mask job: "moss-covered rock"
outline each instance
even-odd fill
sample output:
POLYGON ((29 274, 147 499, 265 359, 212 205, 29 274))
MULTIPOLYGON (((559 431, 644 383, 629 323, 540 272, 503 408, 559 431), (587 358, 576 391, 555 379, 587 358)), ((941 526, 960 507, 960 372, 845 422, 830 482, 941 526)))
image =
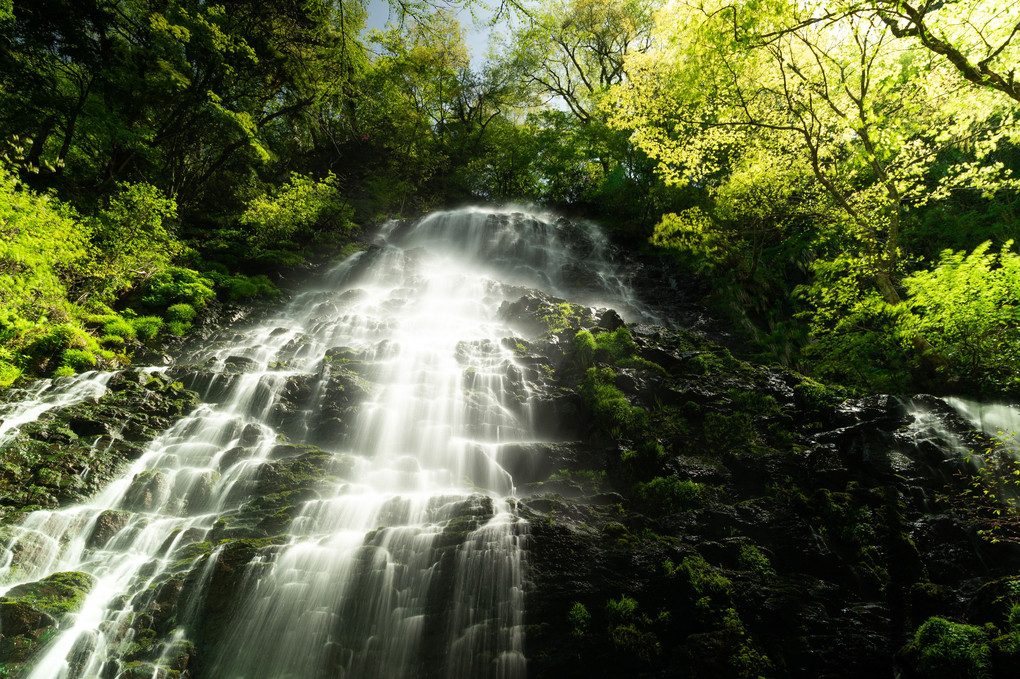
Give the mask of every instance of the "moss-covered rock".
MULTIPOLYGON (((552 393, 580 410, 554 431, 572 453, 554 468, 533 466, 517 508, 530 522, 529 674, 533 676, 596 676, 609 671, 630 676, 781 677, 847 676, 918 672, 917 654, 899 652, 931 614, 967 615, 961 601, 973 600, 971 619, 1001 625, 1008 605, 1008 584, 975 594, 973 583, 1020 562, 1020 554, 1002 547, 1000 566, 989 559, 994 546, 973 541, 973 530, 933 502, 949 488, 956 440, 982 444, 938 399, 881 397, 857 398, 784 369, 750 364, 693 333, 646 326, 592 327, 562 332, 557 343, 529 342, 521 355, 543 355, 555 369, 553 381, 539 381, 540 400, 552 393), (949 433, 941 440, 910 435, 917 409, 932 413, 949 433), (608 602, 636 602, 640 613, 612 623, 603 611, 608 602), (590 615, 582 633, 569 616, 577 603, 590 615), (668 614, 668 622, 653 624, 660 610, 668 614)), ((1012 631, 990 634, 985 642, 989 667, 998 672, 1014 663, 1012 631)))
POLYGON ((114 479, 125 463, 141 455, 146 444, 192 410, 198 403, 197 395, 185 389, 182 384, 157 373, 141 371, 123 371, 111 376, 106 393, 93 402, 88 401, 46 412, 36 421, 23 425, 12 439, 0 447, 0 521, 9 522, 33 509, 52 508, 85 500, 114 479))
POLYGON ((79 610, 95 579, 88 574, 77 572, 59 572, 36 582, 23 584, 10 589, 0 600, 0 667, 10 676, 16 676, 26 664, 30 662, 45 641, 54 634, 64 616, 79 610))

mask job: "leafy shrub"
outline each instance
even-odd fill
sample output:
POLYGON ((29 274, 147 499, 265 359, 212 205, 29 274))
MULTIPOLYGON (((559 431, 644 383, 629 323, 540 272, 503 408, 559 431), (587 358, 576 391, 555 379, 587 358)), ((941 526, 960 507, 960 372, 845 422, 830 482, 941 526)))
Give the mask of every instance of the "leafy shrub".
MULTIPOLYGON (((720 603, 729 601, 729 596, 733 590, 733 584, 729 579, 719 573, 700 555, 692 555, 684 558, 680 566, 672 571, 681 573, 685 576, 693 591, 697 597, 708 597, 720 603)), ((671 569, 667 567, 667 573, 671 569)))
POLYGON ((999 253, 988 254, 991 243, 986 241, 969 253, 946 250, 933 270, 917 272, 903 280, 908 292, 908 303, 913 313, 904 316, 901 336, 908 349, 916 333, 921 334, 944 361, 952 376, 995 389, 1017 387, 1020 382, 1020 354, 1015 350, 1020 340, 1020 324, 1017 313, 1020 308, 1020 255, 1010 251, 1014 241, 1007 241, 999 253))
POLYGON ((0 263, 0 304, 3 341, 23 340, 25 333, 38 324, 72 317, 72 308, 67 293, 82 277, 88 263, 90 228, 82 223, 73 209, 48 195, 42 195, 21 186, 16 174, 7 168, 7 162, 0 163, 0 263))
POLYGON ((16 357, 14 353, 7 348, 0 346, 0 389, 4 389, 12 384, 22 373, 21 369, 16 364, 16 357))
POLYGON ((990 650, 986 633, 980 628, 974 626, 952 622, 940 617, 932 617, 922 624, 915 635, 914 646, 919 655, 918 668, 923 676, 935 679, 979 679, 989 676, 990 660, 990 650))
POLYGON ((260 296, 271 297, 275 296, 280 292, 267 276, 261 274, 253 277, 241 275, 227 277, 224 282, 231 300, 237 300, 260 296))
POLYGON ((633 619, 638 610, 638 604, 636 600, 625 595, 621 595, 618 599, 610 599, 606 605, 606 614, 610 623, 619 623, 628 621, 633 619))
POLYGON ((774 577, 776 572, 767 556, 760 551, 754 544, 743 544, 741 548, 738 560, 738 566, 742 569, 752 572, 766 579, 774 577))
POLYGON ((265 249, 270 245, 295 236, 307 236, 314 232, 336 233, 349 231, 353 226, 351 219, 353 212, 340 195, 337 178, 331 172, 319 182, 309 176, 292 173, 290 180, 278 190, 275 196, 264 195, 250 201, 239 221, 251 229, 251 242, 256 249, 265 249))
POLYGON ((622 326, 611 332, 604 332, 594 335, 587 330, 581 330, 575 336, 573 344, 575 366, 581 369, 591 368, 597 361, 622 368, 648 369, 665 375, 666 371, 658 364, 636 356, 637 347, 628 329, 622 326))
POLYGON ((103 332, 108 336, 118 336, 124 339, 135 339, 136 335, 136 330, 131 323, 121 318, 116 318, 106 322, 103 326, 103 332))
POLYGON ((591 367, 594 363, 597 345, 593 336, 588 330, 579 330, 575 336, 573 342, 573 347, 575 355, 575 364, 581 369, 586 370, 591 367))
POLYGON ((909 380, 909 355, 899 338, 907 307, 886 302, 849 255, 831 262, 816 260, 812 266, 814 277, 812 284, 798 287, 798 295, 814 310, 800 314, 802 318, 809 322, 813 340, 804 350, 803 356, 810 361, 812 375, 821 381, 868 388, 887 393, 903 392, 909 380))
POLYGON ((195 309, 189 304, 182 303, 170 306, 166 312, 166 321, 171 322, 189 323, 195 317, 197 313, 195 309))
POLYGON ((738 412, 733 414, 709 413, 705 416, 704 433, 712 452, 720 453, 725 452, 730 452, 745 448, 755 439, 756 435, 752 419, 747 413, 738 412))
MULTIPOLYGON (((618 599, 611 599, 606 603, 607 630, 609 638, 616 650, 635 657, 649 664, 662 649, 653 630, 653 621, 647 616, 640 613, 637 601, 625 595, 621 595, 618 599)), ((662 612, 656 618, 655 623, 665 623, 669 617, 668 613, 662 612)))
POLYGON ((166 330, 171 334, 177 336, 183 336, 191 328, 191 324, 178 321, 170 321, 165 324, 166 330))
POLYGON ((583 636, 587 632, 591 617, 586 607, 581 602, 574 602, 567 616, 568 622, 570 625, 572 637, 579 638, 583 636))
POLYGON ((701 506, 705 488, 697 482, 681 479, 675 476, 657 477, 646 483, 638 484, 637 492, 640 497, 654 507, 661 513, 669 514, 692 510, 701 506))
POLYGON ((602 428, 613 435, 624 434, 637 438, 647 426, 647 415, 642 408, 631 406, 623 393, 612 383, 616 375, 610 368, 588 368, 580 389, 581 394, 602 428))
POLYGON ((26 348, 26 352, 38 362, 42 363, 62 355, 65 349, 72 349, 93 350, 98 348, 98 344, 94 338, 88 335, 81 329, 66 323, 52 326, 43 334, 31 342, 26 348))
POLYGON ((594 337, 600 359, 609 363, 613 363, 632 356, 636 353, 637 347, 627 327, 622 326, 611 332, 604 332, 594 337))
POLYGON ((145 183, 121 183, 107 205, 93 221, 99 256, 95 272, 106 298, 129 289, 137 282, 167 268, 173 260, 184 251, 184 246, 171 231, 168 224, 177 217, 177 206, 175 200, 165 197, 155 186, 145 183))
MULTIPOLYGON (((125 344, 125 340, 123 336, 116 334, 109 335, 104 335, 100 340, 100 346, 107 347, 122 348, 125 344)), ((131 325, 132 332, 134 333, 134 327, 131 325)))
POLYGON ((76 373, 73 367, 67 366, 61 366, 54 371, 54 377, 68 377, 72 376, 76 373))
POLYGON ((164 309, 178 303, 188 304, 196 308, 203 308, 214 295, 212 281, 191 269, 179 267, 171 267, 152 276, 144 285, 142 303, 149 307, 156 309, 164 309))
POLYGON ((144 316, 135 318, 130 321, 136 332, 138 337, 143 340, 152 340, 158 335, 164 324, 163 319, 157 316, 144 316))
POLYGON ((101 328, 106 324, 112 321, 120 320, 120 316, 114 313, 98 313, 94 314, 88 314, 84 316, 83 321, 84 325, 88 327, 101 328))
POLYGON ((76 372, 83 372, 95 367, 97 360, 96 356, 88 350, 70 348, 64 351, 62 357, 62 363, 64 367, 68 367, 72 369, 76 372))
MULTIPOLYGON (((277 249, 272 249, 259 252, 254 261, 259 265, 263 267, 274 268, 283 268, 295 266, 302 264, 305 260, 303 256, 295 252, 277 249)), ((294 243, 293 247, 298 247, 294 243)))

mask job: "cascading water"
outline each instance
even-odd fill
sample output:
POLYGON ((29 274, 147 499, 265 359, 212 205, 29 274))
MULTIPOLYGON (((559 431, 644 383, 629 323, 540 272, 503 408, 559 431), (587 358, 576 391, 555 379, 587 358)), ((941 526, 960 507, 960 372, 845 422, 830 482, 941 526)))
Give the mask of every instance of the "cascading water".
POLYGON ((944 400, 977 430, 997 439, 1004 448, 1015 453, 1020 452, 1020 442, 1017 438, 1020 433, 1020 411, 1015 405, 981 403, 976 401, 954 397, 948 397, 944 400))
POLYGON ((13 433, 23 424, 36 420, 44 413, 50 410, 67 406, 89 398, 97 398, 104 393, 111 374, 91 371, 82 374, 72 379, 64 378, 53 380, 48 379, 40 380, 28 389, 12 395, 14 399, 8 403, 0 405, 0 446, 9 439, 9 433, 13 433))
MULTIPOLYGON (((384 228, 380 244, 346 259, 270 319, 188 357, 199 368, 170 368, 200 391, 206 403, 158 437, 121 477, 86 504, 32 514, 12 531, 0 580, 4 592, 60 572, 79 571, 93 584, 76 616, 68 616, 25 672, 30 678, 172 676, 184 669, 178 659, 197 643, 200 661, 187 669, 194 677, 524 677, 524 544, 528 528, 514 513, 513 444, 533 438, 528 388, 515 361, 511 332, 496 316, 500 302, 520 296, 524 285, 555 293, 584 291, 591 302, 610 301, 623 310, 634 308, 623 284, 600 263, 604 244, 594 232, 518 214, 463 210, 384 228), (172 607, 171 633, 155 660, 132 662, 152 641, 153 618, 172 607), (272 492, 274 479, 308 468, 316 472, 315 485, 292 497, 272 492), (239 571, 227 595, 216 589, 223 573, 239 571), (249 520, 257 507, 279 507, 279 513, 249 520), (163 605, 170 582, 183 594, 163 605)), ((90 375, 63 384, 69 399, 87 398, 101 381, 90 375)), ((31 417, 32 397, 9 429, 31 417)))

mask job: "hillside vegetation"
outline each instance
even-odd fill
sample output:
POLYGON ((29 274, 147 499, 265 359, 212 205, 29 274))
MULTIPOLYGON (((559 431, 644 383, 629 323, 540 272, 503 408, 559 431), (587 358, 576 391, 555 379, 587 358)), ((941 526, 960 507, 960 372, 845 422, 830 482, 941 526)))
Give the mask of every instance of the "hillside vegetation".
POLYGON ((273 275, 308 259, 340 253, 357 228, 390 217, 463 202, 530 202, 601 221, 627 249, 670 254, 677 267, 711 280, 709 302, 734 322, 750 354, 859 390, 999 394, 1017 389, 1017 124, 1020 9, 987 0, 948 4, 836 0, 802 3, 552 0, 475 8, 496 21, 491 52, 473 60, 453 11, 425 0, 394 4, 392 22, 382 31, 365 31, 367 6, 354 1, 205 3, 194 0, 43 0, 11 3, 0 10, 0 139, 8 146, 0 163, 0 385, 27 376, 126 364, 140 345, 184 334, 209 302, 274 294, 273 275))

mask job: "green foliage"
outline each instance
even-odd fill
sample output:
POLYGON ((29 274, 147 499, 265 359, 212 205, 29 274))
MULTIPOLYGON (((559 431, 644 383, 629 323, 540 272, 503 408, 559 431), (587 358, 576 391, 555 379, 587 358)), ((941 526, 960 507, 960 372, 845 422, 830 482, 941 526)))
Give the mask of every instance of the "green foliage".
POLYGON ((187 304, 195 308, 203 308, 210 299, 214 297, 213 282, 198 272, 191 269, 179 267, 169 267, 148 279, 142 287, 142 303, 153 309, 164 309, 176 304, 187 304))
POLYGON ((157 316, 144 316, 133 318, 130 322, 136 333, 139 339, 147 341, 154 339, 163 327, 164 323, 163 319, 157 316))
POLYGON ((547 333, 554 334, 578 325, 585 310, 581 306, 565 302, 543 305, 534 316, 545 325, 547 333))
POLYGON ((597 349, 597 345, 593 336, 588 330, 580 330, 575 336, 573 341, 574 359, 576 365, 581 369, 586 370, 593 366, 597 349))
POLYGON ((1017 97, 987 72, 965 74, 975 63, 996 62, 1020 44, 1002 25, 1014 26, 1017 13, 989 0, 970 3, 966 15, 990 17, 980 28, 956 6, 901 14, 894 3, 825 5, 827 22, 818 23, 807 5, 783 1, 768 5, 711 0, 705 3, 668 3, 656 15, 651 48, 627 60, 627 82, 614 86, 608 95, 611 125, 631 131, 633 142, 656 162, 658 175, 670 185, 700 187, 698 199, 678 210, 663 210, 651 242, 678 255, 684 265, 712 275, 718 289, 714 297, 772 357, 791 365, 803 361, 817 377, 869 389, 902 392, 915 380, 935 384, 958 376, 971 387, 987 383, 992 390, 1017 372, 1009 363, 1012 321, 979 310, 999 282, 979 285, 976 305, 937 292, 956 284, 963 297, 965 268, 978 275, 977 254, 933 278, 919 278, 913 287, 929 289, 946 304, 921 315, 903 292, 912 293, 909 270, 923 256, 949 246, 970 248, 993 236, 998 243, 1016 231, 1015 127, 1011 123, 1017 97), (926 53, 934 44, 923 35, 940 35, 942 60, 926 53), (973 311, 952 319, 954 307, 973 311), (959 88, 961 71, 973 86, 959 88), (970 324, 971 334, 951 321, 970 324))
POLYGON ((597 362, 621 368, 634 368, 654 371, 665 375, 665 370, 657 364, 636 356, 637 348, 627 327, 622 326, 611 332, 603 331, 594 336, 589 330, 579 330, 573 341, 574 363, 576 367, 586 370, 597 362))
POLYGON ((908 310, 902 305, 892 305, 876 290, 867 288, 865 273, 857 269, 851 258, 842 255, 831 261, 816 261, 813 267, 814 282, 799 289, 798 293, 811 310, 801 313, 801 318, 809 324, 814 340, 805 350, 805 355, 812 363, 812 375, 823 381, 889 392, 903 391, 906 386, 910 358, 902 340, 903 314, 908 310))
POLYGON ((626 358, 632 357, 636 352, 637 348, 628 329, 622 326, 611 332, 603 332, 594 337, 599 357, 604 357, 606 362, 614 364, 626 358))
POLYGON ((610 641, 617 651, 649 663, 660 653, 661 647, 653 628, 657 624, 663 624, 669 621, 669 614, 663 610, 654 620, 639 612, 639 606, 636 600, 622 594, 618 599, 610 599, 606 605, 607 630, 610 641))
POLYGON ((108 336, 114 336, 122 338, 121 343, 125 340, 134 339, 136 336, 136 328, 128 321, 120 317, 116 317, 104 323, 102 327, 103 332, 108 336))
POLYGON ((250 201, 239 221, 251 230, 251 241, 256 250, 269 250, 280 242, 296 237, 309 237, 313 232, 345 233, 351 230, 353 211, 340 195, 336 176, 330 173, 321 181, 293 172, 287 183, 280 187, 275 196, 260 196, 250 201))
POLYGON ((705 415, 704 426, 704 435, 712 452, 747 452, 751 445, 757 438, 757 433, 754 427, 752 418, 749 414, 742 412, 727 414, 710 412, 705 415))
POLYGON ((673 567, 672 562, 667 562, 666 567, 667 573, 679 573, 685 577, 696 597, 700 599, 707 597, 718 603, 728 601, 733 589, 732 582, 713 568, 701 555, 693 555, 684 558, 679 567, 673 567))
POLYGON ((614 435, 621 434, 636 437, 647 427, 648 416, 643 409, 630 405, 622 391, 613 384, 616 374, 611 368, 588 368, 579 391, 602 429, 614 435))
POLYGON ((173 1, 154 6, 145 3, 91 4, 44 0, 18 11, 4 32, 10 36, 0 81, 0 138, 22 135, 32 138, 24 152, 24 164, 38 172, 41 184, 56 185, 62 193, 80 195, 106 191, 117 182, 155 181, 161 192, 188 206, 231 204, 255 170, 277 157, 307 151, 313 108, 322 111, 337 103, 341 92, 350 94, 353 80, 365 65, 365 52, 358 42, 365 18, 364 7, 309 0, 282 11, 259 3, 244 3, 225 9, 223 5, 173 1))
POLYGON ((1008 241, 998 253, 989 253, 990 241, 986 241, 969 253, 945 250, 933 270, 916 272, 904 280, 910 308, 913 313, 904 319, 902 334, 916 333, 925 338, 935 352, 946 361, 950 376, 994 389, 1015 388, 1020 377, 1020 279, 1020 256, 1012 251, 1013 241, 1008 241))
POLYGON ((724 610, 722 622, 722 629, 727 636, 732 647, 729 663, 736 676, 742 679, 760 679, 764 676, 768 676, 769 672, 772 668, 771 660, 755 647, 745 626, 736 609, 731 607, 724 610))
POLYGON ((170 306, 166 312, 165 317, 168 322, 176 322, 187 323, 194 319, 197 313, 195 309, 190 305, 185 303, 181 303, 170 306))
POLYGON ((689 480, 683 480, 675 476, 660 477, 655 478, 648 482, 638 484, 636 490, 639 497, 657 510, 661 514, 669 514, 687 511, 700 507, 703 501, 704 491, 702 484, 689 480))
POLYGON ((17 359, 14 353, 6 347, 0 346, 0 389, 5 389, 13 383, 22 374, 22 370, 16 364, 17 359))
POLYGON ((961 485, 952 492, 940 496, 941 501, 950 505, 975 528, 978 535, 992 543, 1020 541, 1020 463, 1015 454, 1017 441, 1015 432, 1002 432, 995 443, 980 454, 969 455, 966 461, 972 465, 972 470, 956 473, 961 485))
POLYGON ((822 532, 826 535, 849 548, 858 556, 867 551, 876 541, 876 513, 865 503, 854 497, 854 487, 852 483, 847 486, 847 492, 835 492, 825 488, 818 488, 811 498, 811 507, 823 523, 822 532))
POLYGON ((292 249, 275 249, 257 250, 253 261, 261 267, 276 268, 285 268, 299 265, 305 261, 305 257, 294 250, 299 248, 298 244, 291 242, 281 242, 275 244, 279 246, 286 246, 292 249))
POLYGON ((567 615, 567 620, 570 627, 570 633, 573 638, 581 638, 587 633, 591 618, 591 616, 586 607, 581 602, 574 602, 570 610, 567 615))
POLYGON ((752 572, 764 579, 770 579, 776 577, 776 572, 767 556, 760 551, 757 546, 748 543, 741 545, 740 554, 738 560, 738 566, 742 569, 752 572))
POLYGON ((81 372, 89 370, 95 367, 97 362, 96 356, 91 352, 87 350, 70 348, 65 350, 62 355, 62 362, 63 366, 72 368, 75 372, 81 372))
POLYGON ((273 297, 279 294, 279 290, 268 277, 263 274, 248 276, 242 274, 230 275, 214 273, 209 275, 219 287, 226 289, 230 299, 234 301, 256 297, 273 297))
POLYGON ((918 668, 925 676, 935 679, 979 679, 990 676, 990 649, 985 631, 978 627, 949 621, 939 617, 932 617, 922 624, 915 635, 913 645, 919 655, 918 668))
POLYGON ((181 336, 185 335, 192 325, 179 321, 168 321, 164 326, 166 331, 175 336, 181 336))
POLYGON ((55 369, 60 366, 67 367, 73 370, 86 370, 96 365, 96 359, 93 353, 99 349, 98 343, 95 338, 89 335, 82 329, 71 324, 60 324, 51 327, 47 332, 37 336, 25 346, 24 351, 34 367, 43 371, 55 369))
POLYGON ((118 186, 118 192, 111 197, 108 204, 93 221, 94 240, 97 247, 98 261, 93 273, 97 280, 97 288, 104 297, 119 295, 137 283, 170 266, 171 262, 184 251, 184 247, 169 228, 169 223, 177 217, 177 206, 174 200, 164 197, 157 188, 149 184, 124 183, 118 186))
POLYGON ((40 195, 22 186, 4 162, 0 167, 0 310, 0 341, 17 343, 25 339, 32 329, 54 322, 67 321, 74 312, 68 297, 68 290, 81 275, 89 257, 89 230, 78 222, 77 215, 71 208, 47 195, 40 195))
MULTIPOLYGON (((99 344, 105 347, 113 347, 118 349, 124 346, 124 338, 122 334, 104 334, 99 340, 99 344)), ((133 333, 135 332, 135 327, 129 323, 127 326, 131 328, 133 333)))

